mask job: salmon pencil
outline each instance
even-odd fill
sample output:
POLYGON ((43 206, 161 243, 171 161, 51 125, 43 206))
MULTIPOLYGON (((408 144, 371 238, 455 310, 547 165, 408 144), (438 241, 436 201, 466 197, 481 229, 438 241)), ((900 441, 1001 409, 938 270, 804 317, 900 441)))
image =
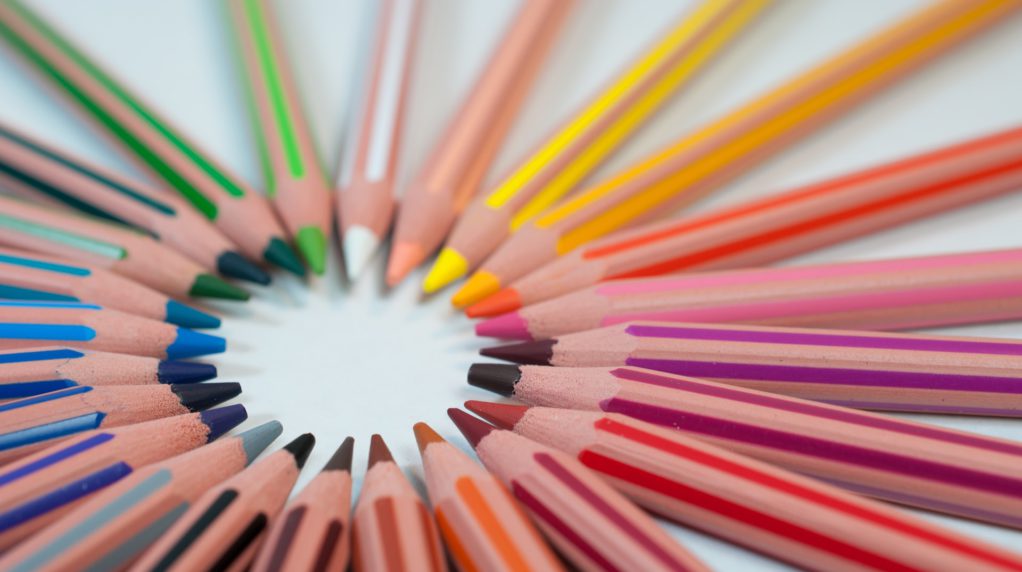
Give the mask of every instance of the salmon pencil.
POLYGON ((46 343, 60 344, 79 349, 89 349, 169 359, 187 358, 226 351, 226 341, 222 338, 88 304, 53 302, 0 302, 0 350, 31 347, 46 343))
POLYGON ((151 420, 205 410, 235 397, 241 393, 240 383, 211 383, 194 385, 82 386, 0 404, 0 465, 28 455, 83 432, 129 425, 151 420))
POLYGON ((425 423, 416 423, 414 430, 421 455, 427 490, 439 528, 454 562, 461 571, 563 570, 562 565, 544 542, 537 531, 500 481, 440 436, 425 423))
POLYGON ((346 145, 337 182, 337 210, 346 271, 349 280, 356 280, 378 249, 390 228, 395 207, 394 188, 407 94, 409 90, 412 58, 417 42, 423 6, 421 0, 380 0, 373 3, 373 22, 367 25, 375 29, 369 56, 362 74, 362 89, 355 97, 347 127, 346 145))
POLYGON ((309 128, 303 116, 299 94, 284 51, 278 23, 272 7, 267 0, 226 0, 236 46, 244 76, 247 99, 253 109, 251 114, 266 178, 266 190, 307 265, 317 274, 324 273, 327 253, 327 236, 332 230, 331 188, 317 156, 309 128))
POLYGON ((130 569, 136 571, 165 570, 244 570, 248 568, 265 535, 268 524, 282 509, 302 467, 310 454, 315 442, 313 435, 306 432, 282 448, 205 492, 144 553, 130 569))
POLYGON ((0 569, 22 572, 36 571, 67 572, 84 569, 120 570, 126 567, 145 550, 148 545, 161 535, 207 490, 242 470, 282 432, 280 422, 272 421, 234 436, 226 436, 212 443, 145 467, 98 493, 60 520, 15 547, 0 558, 0 569))
POLYGON ((164 321, 180 326, 192 328, 216 328, 220 326, 219 318, 172 299, 141 284, 102 269, 69 263, 57 258, 8 249, 0 248, 0 298, 19 300, 77 302, 91 302, 101 304, 109 308, 151 319, 164 321))
POLYGON ((250 189, 236 176, 217 163, 177 129, 112 76, 57 29, 19 0, 13 0, 0 5, 0 34, 19 55, 47 79, 115 142, 213 223, 252 260, 264 260, 300 275, 304 274, 304 267, 284 238, 284 233, 266 200, 250 189))
POLYGON ((371 438, 368 467, 353 515, 353 567, 356 572, 367 572, 412 569, 436 572, 448 570, 434 520, 422 500, 401 472, 381 436, 375 433, 371 438))
POLYGON ((524 226, 497 250, 455 296, 457 306, 471 305, 557 257, 620 228, 648 220, 699 199, 839 117, 932 60, 1004 19, 1022 6, 1017 0, 986 0, 975 2, 944 0, 933 3, 806 71, 771 91, 612 176, 551 207, 524 226))
POLYGON ((430 294, 473 270, 510 234, 573 190, 606 161, 678 91, 692 82, 769 4, 769 0, 708 0, 700 3, 634 60, 509 172, 490 192, 472 201, 456 224, 422 286, 430 294))
MULTIPOLYGON (((531 343, 531 351, 522 346, 483 350, 486 355, 519 359, 533 363, 579 367, 634 366, 855 408, 950 414, 1022 417, 1022 341, 1002 339, 893 334, 856 331, 652 322, 635 322, 564 336, 548 341, 531 343)), ((478 364, 476 368, 501 368, 506 366, 478 364)))
POLYGON ((215 270, 223 275, 266 285, 271 277, 236 251, 236 246, 226 238, 207 220, 178 197, 116 174, 33 138, 8 126, 0 124, 0 183, 6 188, 32 198, 57 202, 95 216, 137 227, 144 230, 208 270, 215 270))
POLYGON ((687 271, 703 271, 764 265, 804 252, 958 208, 1010 192, 1022 190, 1022 126, 787 191, 704 214, 649 224, 614 233, 565 255, 519 279, 499 293, 469 308, 470 315, 491 315, 510 311, 576 291, 606 280, 640 278, 687 271))
POLYGON ((709 570, 706 566, 685 550, 647 515, 578 461, 567 455, 503 429, 499 429, 453 407, 448 414, 472 446, 487 469, 505 484, 561 553, 581 570, 709 570))
POLYGON ((211 442, 245 420, 247 414, 243 405, 231 405, 198 413, 185 414, 112 429, 91 431, 0 467, 0 551, 5 551, 82 504, 94 494, 147 465, 173 457, 211 442))
POLYGON ((477 325, 477 334, 518 339, 539 339, 637 320, 672 322, 736 322, 753 324, 877 330, 897 330, 1016 319, 1022 316, 1022 249, 1012 249, 781 268, 758 268, 607 282, 485 321, 477 325))
POLYGON ((538 407, 529 407, 472 401, 465 406, 497 426, 570 454, 646 509, 740 545, 746 546, 807 570, 939 570, 992 569, 1017 570, 1022 564, 1021 556, 928 523, 906 513, 817 481, 648 423, 617 414, 538 407))
POLYGON ((107 269, 174 297, 198 296, 237 300, 247 300, 249 296, 247 292, 208 273, 196 263, 148 236, 122 225, 55 208, 31 204, 21 200, 0 195, 0 246, 36 252, 107 269))
POLYGON ((605 368, 574 368, 524 367, 517 382, 503 384, 503 391, 526 403, 551 407, 619 413, 654 424, 672 428, 715 445, 838 485, 857 493, 920 508, 1022 529, 1022 443, 898 419, 888 416, 633 367, 605 368))
POLYGON ((9 350, 0 350, 0 400, 23 398, 78 386, 184 384, 195 383, 215 378, 217 374, 216 367, 210 364, 182 361, 170 361, 147 357, 51 346, 9 350))
POLYGON ((347 437, 319 474, 295 497, 275 520, 251 570, 255 572, 272 572, 280 570, 346 570, 349 562, 350 550, 351 469, 354 439, 347 437))
POLYGON ((403 195, 396 222, 386 275, 387 285, 394 286, 439 247, 459 214, 475 194, 528 94, 573 4, 571 0, 524 0, 515 17, 485 64, 472 90, 456 112, 420 170, 403 195))

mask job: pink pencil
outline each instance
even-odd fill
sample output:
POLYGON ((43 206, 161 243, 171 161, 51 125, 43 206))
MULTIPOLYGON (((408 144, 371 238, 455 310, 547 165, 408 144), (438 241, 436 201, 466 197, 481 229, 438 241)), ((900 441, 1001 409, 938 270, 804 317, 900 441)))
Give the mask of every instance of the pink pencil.
POLYGON ((539 339, 636 320, 675 322, 736 322, 754 324, 877 330, 909 329, 1015 319, 1022 317, 1022 249, 1005 250, 796 267, 752 269, 608 282, 483 322, 476 327, 479 335, 524 339, 539 339))

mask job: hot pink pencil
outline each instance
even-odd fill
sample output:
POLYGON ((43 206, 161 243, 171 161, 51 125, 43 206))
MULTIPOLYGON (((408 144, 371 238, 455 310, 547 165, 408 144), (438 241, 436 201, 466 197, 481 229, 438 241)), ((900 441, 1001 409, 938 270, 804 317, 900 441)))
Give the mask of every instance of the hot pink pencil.
POLYGON ((694 322, 736 322, 754 324, 878 330, 908 329, 1015 319, 1022 316, 1022 249, 1005 250, 796 267, 751 269, 607 282, 480 323, 477 327, 477 334, 520 339, 539 339, 636 320, 694 322))
POLYGON ((395 285, 435 250, 443 241, 457 216, 476 192, 528 93, 572 5, 571 0, 525 0, 497 47, 483 68, 475 86, 457 111, 420 171, 404 194, 398 214, 387 272, 387 285, 395 285))

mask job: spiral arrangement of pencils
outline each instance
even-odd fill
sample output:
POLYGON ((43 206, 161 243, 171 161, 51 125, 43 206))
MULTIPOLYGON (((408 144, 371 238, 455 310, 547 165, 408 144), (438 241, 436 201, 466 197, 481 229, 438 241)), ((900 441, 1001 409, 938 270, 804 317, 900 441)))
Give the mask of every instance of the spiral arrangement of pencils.
POLYGON ((915 509, 1022 531, 1022 442, 908 420, 891 412, 1022 420, 1022 340, 931 334, 916 329, 1022 320, 1022 242, 1015 248, 795 266, 765 266, 824 247, 1022 191, 1022 126, 1012 126, 745 202, 692 214, 682 209, 713 192, 975 38, 1022 14, 1022 0, 932 0, 768 90, 609 176, 597 175, 667 103, 690 87, 773 8, 771 0, 698 0, 490 186, 484 183, 553 50, 577 11, 577 0, 520 0, 476 78, 406 186, 396 176, 422 21, 431 4, 423 0, 372 1, 341 166, 335 178, 321 164, 278 20, 286 2, 222 0, 224 27, 265 179, 259 191, 221 164, 26 0, 0 0, 0 43, 26 70, 153 176, 143 182, 102 167, 26 130, 0 122, 0 571, 344 571, 710 570, 700 555, 661 525, 661 518, 799 568, 818 570, 1022 570, 1022 552, 919 516, 915 509), (490 361, 468 367, 468 385, 495 401, 471 400, 446 412, 463 443, 415 417, 405 420, 421 456, 422 487, 408 477, 379 433, 370 438, 363 462, 343 425, 325 439, 337 449, 304 486, 297 483, 318 439, 308 432, 269 452, 284 426, 273 418, 246 428, 247 408, 228 402, 254 386, 217 380, 217 367, 194 359, 227 351, 215 307, 244 304, 280 270, 305 280, 325 273, 336 242, 351 283, 378 257, 386 256, 385 283, 392 288, 430 261, 421 288, 429 296, 465 278, 449 301, 476 321, 475 334, 507 342, 480 350, 490 361))

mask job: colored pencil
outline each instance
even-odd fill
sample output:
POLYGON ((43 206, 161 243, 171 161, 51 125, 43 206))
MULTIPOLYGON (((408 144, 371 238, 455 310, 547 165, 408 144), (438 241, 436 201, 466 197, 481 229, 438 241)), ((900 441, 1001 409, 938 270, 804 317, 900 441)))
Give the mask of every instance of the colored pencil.
POLYGON ((432 293, 476 268, 509 235, 572 191, 607 160, 679 90, 686 86, 752 22, 769 4, 769 0, 705 0, 687 14, 594 95, 519 163, 487 194, 471 202, 457 223, 423 285, 426 293, 432 293))
POLYGON ((319 474, 300 492, 275 521, 252 568, 256 572, 272 572, 280 570, 346 570, 349 562, 350 550, 351 469, 354 439, 347 437, 319 474))
POLYGON ((525 0, 481 70, 475 85, 452 116, 442 136, 435 144, 427 159, 404 193, 397 217, 386 274, 387 285, 394 286, 439 247, 459 214, 476 192, 524 102, 573 4, 571 0, 525 0))
POLYGON ((12 197, 0 196, 0 245, 21 250, 36 252, 106 269, 112 271, 174 297, 197 296, 239 300, 247 300, 249 296, 247 292, 208 273, 196 263, 150 237, 124 226, 60 209, 34 205, 12 197))
POLYGON ((158 190, 95 165, 0 123, 0 181, 6 188, 30 197, 57 202, 95 216, 143 229, 206 269, 215 270, 224 275, 266 285, 271 276, 236 252, 236 247, 203 217, 178 197, 158 190))
POLYGON ((926 522, 908 514, 829 485, 723 449, 673 431, 617 414, 469 401, 465 407, 499 427, 572 455, 638 504, 655 513, 809 570, 1015 569, 1022 567, 1021 556, 926 522))
POLYGON ((580 367, 625 365, 714 380, 723 383, 855 408, 952 414, 1022 417, 1022 341, 997 339, 873 333, 854 331, 650 322, 634 322, 528 344, 531 349, 519 346, 484 351, 488 356, 520 356, 529 362, 580 367))
POLYGON ((89 304, 53 302, 0 302, 0 350, 34 347, 44 343, 55 343, 78 349, 86 349, 170 359, 186 358, 226 351, 226 343, 223 338, 89 304))
POLYGON ((245 81, 244 85, 266 179, 266 191, 309 268, 319 275, 325 271, 327 251, 327 236, 332 230, 332 190, 317 156, 311 133, 302 113, 301 101, 284 49, 276 16, 267 0, 226 0, 233 34, 245 81))
POLYGON ((66 514, 92 495, 147 465, 170 458, 210 442, 245 420, 247 413, 242 405, 232 405, 197 413, 186 414, 112 429, 98 430, 83 434, 6 465, 0 468, 0 551, 6 550, 66 514))
POLYGON ((452 300, 458 306, 471 305, 558 256, 620 228, 647 220, 695 201, 795 143, 943 53, 1007 17, 1022 6, 1013 0, 988 0, 969 2, 943 0, 933 3, 821 63, 788 82, 627 168, 559 203, 519 229, 480 268, 452 300))
POLYGON ((207 490, 242 470, 282 432, 280 422, 271 421, 235 436, 229 436, 166 460, 148 465, 96 494, 63 518, 4 554, 0 560, 0 569, 22 572, 36 571, 67 572, 84 569, 99 570, 120 570, 128 566, 153 541, 161 535, 207 490))
POLYGON ((295 253, 283 238, 284 234, 271 208, 264 198, 247 187, 243 181, 213 160, 174 126, 118 81, 55 27, 18 0, 13 0, 0 5, 0 35, 33 67, 110 136, 116 142, 169 187, 181 195, 239 246, 246 256, 255 260, 265 260, 299 275, 304 275, 304 268, 295 253))
POLYGON ((520 436, 510 431, 496 428, 458 409, 452 408, 447 413, 475 450, 482 463, 511 490, 560 553, 581 570, 709 570, 706 566, 680 545, 647 515, 578 461, 565 454, 520 436))
POLYGON ((470 315, 495 315, 576 291, 605 280, 639 278, 693 270, 701 271, 764 265, 818 248, 951 210, 1012 191, 1022 190, 1022 126, 888 163, 710 213, 655 223, 614 233, 563 256, 515 281, 511 286, 468 309, 470 315))
POLYGON ((0 350, 0 400, 23 398, 77 386, 172 384, 196 383, 217 377, 216 367, 210 364, 181 361, 169 361, 145 357, 51 346, 11 350, 0 350))
POLYGON ((352 281, 356 280, 378 249, 390 228, 395 208, 394 188, 407 94, 409 90, 412 57, 417 44, 422 8, 422 0, 380 0, 373 3, 372 14, 373 22, 367 23, 367 29, 375 29, 372 45, 360 77, 363 85, 360 92, 355 95, 348 121, 345 148, 337 181, 337 210, 347 276, 352 281))
MULTIPOLYGON (((898 503, 1022 529, 1022 443, 907 421, 883 415, 633 367, 603 368, 523 367, 518 382, 504 385, 502 390, 529 404, 618 413, 677 430, 719 446, 865 494, 898 503)), ((488 386, 501 389, 495 381, 488 386)))
POLYGON ((637 320, 672 322, 735 322, 774 325, 877 330, 907 329, 1016 319, 1022 316, 1022 249, 1004 250, 795 267, 736 270, 607 282, 485 321, 477 325, 477 334, 522 339, 537 339, 637 320))
POLYGON ((312 434, 306 433, 296 438, 279 450, 208 490, 164 533, 153 543, 130 569, 138 571, 165 570, 247 570, 265 536, 268 524, 283 508, 300 471, 312 450, 315 440, 312 434))
POLYGON ((118 275, 99 268, 68 263, 57 258, 10 249, 0 248, 0 298, 12 300, 53 301, 62 302, 91 302, 101 304, 109 308, 151 319, 164 321, 189 328, 216 328, 220 326, 219 318, 172 299, 150 288, 118 275))
POLYGON ((99 386, 82 386, 0 404, 0 465, 30 454, 87 431, 117 427, 167 417, 205 410, 235 397, 241 393, 240 383, 209 383, 194 385, 99 386))
POLYGON ((371 438, 368 467, 353 515, 353 567, 356 572, 365 572, 416 569, 436 572, 447 570, 446 562, 434 521, 427 508, 400 470, 382 438, 375 433, 371 438))
POLYGON ((451 556, 460 571, 467 572, 479 570, 498 571, 531 570, 563 570, 561 564, 500 481, 440 436, 425 423, 416 423, 414 430, 421 456, 426 485, 436 519, 451 556))

